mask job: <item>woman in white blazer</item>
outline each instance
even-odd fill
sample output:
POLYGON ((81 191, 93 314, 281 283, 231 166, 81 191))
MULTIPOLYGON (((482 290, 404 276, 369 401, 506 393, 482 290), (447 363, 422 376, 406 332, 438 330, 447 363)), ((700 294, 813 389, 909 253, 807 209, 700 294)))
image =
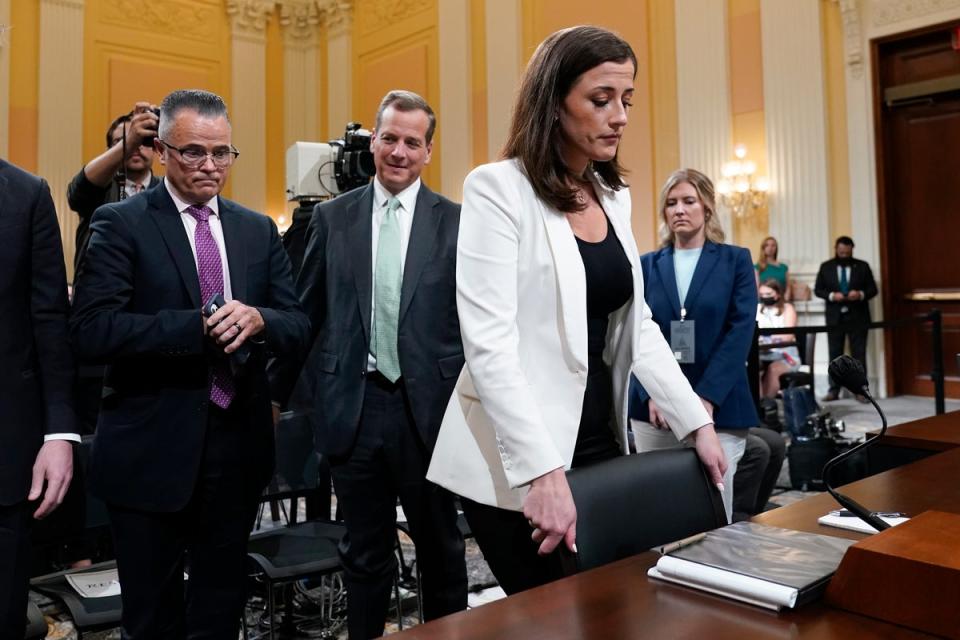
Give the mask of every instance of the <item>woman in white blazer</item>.
POLYGON ((726 464, 709 416, 679 368, 643 301, 643 281, 630 225, 631 203, 616 155, 633 92, 637 58, 628 44, 610 31, 594 27, 577 27, 553 33, 540 45, 529 63, 518 95, 503 160, 476 168, 465 180, 457 252, 457 299, 466 363, 444 417, 427 478, 461 496, 464 511, 486 559, 505 591, 513 593, 560 577, 559 560, 551 553, 562 540, 575 553, 576 511, 564 473, 567 468, 595 463, 627 452, 627 389, 631 371, 650 390, 679 439, 691 437, 704 464, 718 483, 726 464))

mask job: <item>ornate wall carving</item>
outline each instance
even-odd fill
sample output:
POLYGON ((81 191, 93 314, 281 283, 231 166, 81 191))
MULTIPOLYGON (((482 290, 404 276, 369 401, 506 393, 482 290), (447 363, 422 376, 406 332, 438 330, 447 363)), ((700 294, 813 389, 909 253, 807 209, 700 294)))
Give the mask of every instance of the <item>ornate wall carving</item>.
POLYGON ((878 27, 956 8, 960 8, 960 0, 873 0, 873 24, 878 27))
POLYGON ((273 13, 276 2, 272 0, 227 0, 227 14, 230 16, 234 37, 248 39, 255 42, 265 42, 265 31, 267 23, 273 13))
POLYGON ((321 12, 315 0, 286 0, 279 3, 279 21, 282 29, 285 42, 288 46, 299 44, 306 46, 313 44, 316 39, 317 28, 321 23, 321 12))
POLYGON ((321 22, 331 34, 342 34, 348 31, 352 23, 352 15, 354 0, 316 0, 320 15, 321 22))
POLYGON ((433 0, 359 0, 362 5, 357 12, 357 22, 360 33, 365 35, 380 29, 388 27, 397 22, 411 17, 421 12, 429 10, 434 6, 433 0))
POLYGON ((861 19, 857 0, 832 0, 839 6, 844 33, 844 46, 847 66, 852 74, 856 77, 860 77, 863 72, 863 40, 861 32, 861 19))
POLYGON ((154 33, 159 32, 180 37, 190 38, 211 39, 216 36, 216 7, 193 2, 168 0, 160 4, 149 0, 103 0, 106 9, 100 13, 102 23, 120 25, 128 28, 133 27, 154 33))

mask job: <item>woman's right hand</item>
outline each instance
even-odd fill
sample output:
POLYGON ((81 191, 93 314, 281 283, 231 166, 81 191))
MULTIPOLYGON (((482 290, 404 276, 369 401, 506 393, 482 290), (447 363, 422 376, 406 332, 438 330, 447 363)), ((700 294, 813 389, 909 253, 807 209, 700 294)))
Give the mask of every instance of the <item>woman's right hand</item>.
POLYGON ((651 397, 648 401, 648 406, 650 422, 656 429, 665 430, 669 429, 669 425, 664 415, 660 412, 658 407, 654 400, 651 397))
POLYGON ((569 550, 576 554, 576 509, 563 468, 557 468, 533 480, 529 491, 523 502, 523 512, 532 529, 531 539, 540 543, 538 555, 549 555, 563 540, 569 550))

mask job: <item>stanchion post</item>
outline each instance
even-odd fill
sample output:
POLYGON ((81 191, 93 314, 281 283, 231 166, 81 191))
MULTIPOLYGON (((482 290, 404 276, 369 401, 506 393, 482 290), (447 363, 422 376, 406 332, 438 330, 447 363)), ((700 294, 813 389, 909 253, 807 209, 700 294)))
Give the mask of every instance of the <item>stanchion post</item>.
POLYGON ((942 338, 942 314, 940 309, 933 309, 928 316, 932 322, 932 378, 934 386, 935 400, 935 411, 937 415, 941 415, 945 413, 945 398, 944 375, 943 349, 942 338))

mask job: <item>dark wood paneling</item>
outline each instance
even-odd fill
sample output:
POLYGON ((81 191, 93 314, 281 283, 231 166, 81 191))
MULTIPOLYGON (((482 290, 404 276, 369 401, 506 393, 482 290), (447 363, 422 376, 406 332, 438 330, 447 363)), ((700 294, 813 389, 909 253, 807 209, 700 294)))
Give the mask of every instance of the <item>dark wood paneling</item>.
MULTIPOLYGON (((873 48, 875 67, 874 86, 877 121, 878 190, 883 266, 885 318, 918 317, 938 305, 944 310, 944 358, 947 396, 960 398, 960 376, 954 355, 960 351, 960 306, 906 300, 908 294, 929 289, 960 290, 960 158, 960 92, 944 93, 892 107, 882 103, 883 91, 892 86, 960 74, 960 52, 951 49, 950 23, 877 41, 873 48)), ((933 395, 933 386, 930 377, 932 362, 930 325, 903 328, 885 333, 889 390, 897 394, 933 395)))

